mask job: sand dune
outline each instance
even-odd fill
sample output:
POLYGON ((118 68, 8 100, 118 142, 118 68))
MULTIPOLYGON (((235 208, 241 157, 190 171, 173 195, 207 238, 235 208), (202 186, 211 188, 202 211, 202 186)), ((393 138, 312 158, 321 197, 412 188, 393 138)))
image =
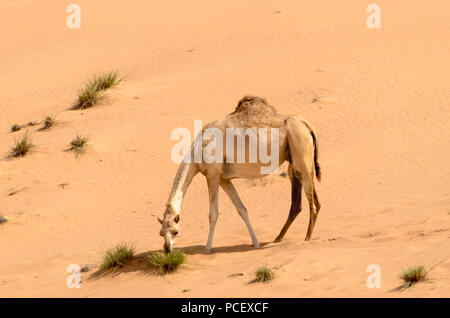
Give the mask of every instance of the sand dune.
POLYGON ((169 3, 144 0, 123 1, 81 0, 81 29, 66 28, 66 8, 72 1, 42 0, 28 1, 0 2, 1 55, 0 94, 0 212, 9 222, 0 226, 0 297, 11 297, 361 297, 450 297, 450 171, 449 88, 450 62, 448 58, 450 6, 449 1, 376 1, 381 9, 381 29, 367 29, 367 3, 355 0, 337 4, 333 1, 173 1, 169 3), (312 240, 304 242, 309 216, 303 210, 281 244, 272 243, 287 218, 290 202, 290 181, 275 175, 254 183, 242 179, 235 182, 262 246, 254 250, 244 224, 226 196, 220 193, 220 214, 211 255, 202 253, 208 232, 208 203, 205 178, 198 176, 189 189, 182 206, 181 233, 175 245, 187 254, 187 263, 178 272, 165 276, 152 275, 139 257, 113 275, 89 280, 91 272, 83 274, 82 288, 69 290, 66 285, 68 264, 97 264, 104 250, 120 241, 133 242, 139 254, 161 249, 163 243, 156 218, 162 214, 177 166, 171 159, 171 131, 179 126, 193 130, 193 121, 200 118, 205 123, 230 113, 244 94, 262 95, 282 113, 302 114, 318 131, 323 180, 318 186, 322 207, 312 240), (125 78, 98 106, 85 110, 70 110, 81 87, 92 74, 117 69, 125 78), (402 292, 392 290, 401 284, 398 275, 408 265, 437 264, 427 280, 402 292), (18 159, 5 158, 15 139, 28 130, 36 146, 30 156, 18 159), (11 134, 10 125, 42 120, 49 114, 57 114, 58 125, 46 132, 33 125, 11 134), (276 268, 276 279, 266 285, 250 284, 254 269, 264 263, 276 268), (65 149, 78 132, 89 137, 87 153, 77 158, 65 149), (372 263, 381 267, 381 289, 366 287, 367 268, 372 263))

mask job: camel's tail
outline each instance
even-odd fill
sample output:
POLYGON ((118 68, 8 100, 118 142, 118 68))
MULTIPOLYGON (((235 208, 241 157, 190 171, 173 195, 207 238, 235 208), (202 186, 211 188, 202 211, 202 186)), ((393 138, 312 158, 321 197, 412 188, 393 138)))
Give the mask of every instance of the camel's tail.
POLYGON ((319 182, 321 181, 321 168, 318 161, 318 145, 317 138, 315 134, 314 130, 310 129, 312 137, 313 137, 314 145, 314 160, 316 177, 319 182))

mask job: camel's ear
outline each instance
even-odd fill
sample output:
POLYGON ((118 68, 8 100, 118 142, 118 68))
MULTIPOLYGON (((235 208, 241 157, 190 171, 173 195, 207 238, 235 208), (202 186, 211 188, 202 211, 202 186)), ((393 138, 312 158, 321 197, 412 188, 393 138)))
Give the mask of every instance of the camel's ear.
POLYGON ((163 221, 163 220, 158 217, 157 220, 158 218, 159 223, 161 223, 162 225, 163 221))
POLYGON ((180 218, 179 214, 178 216, 177 214, 175 218, 174 217, 174 222, 177 223, 179 222, 180 218))

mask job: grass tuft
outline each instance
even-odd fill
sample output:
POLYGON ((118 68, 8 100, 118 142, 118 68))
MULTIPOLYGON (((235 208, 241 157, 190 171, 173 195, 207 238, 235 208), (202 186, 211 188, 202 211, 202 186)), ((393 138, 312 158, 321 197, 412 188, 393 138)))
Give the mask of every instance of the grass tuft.
POLYGON ((93 106, 98 103, 101 97, 101 93, 106 90, 116 85, 122 80, 118 78, 118 73, 114 71, 107 73, 93 76, 93 78, 87 83, 85 88, 79 92, 78 97, 78 101, 74 108, 75 109, 85 109, 93 106))
POLYGON ((88 140, 86 137, 82 137, 81 135, 77 135, 77 137, 71 141, 69 150, 71 150, 75 152, 77 156, 78 155, 82 154, 85 152, 88 140))
POLYGON ((23 127, 17 124, 15 124, 11 126, 11 132, 15 132, 20 130, 20 129, 23 127))
POLYGON ((94 88, 99 91, 105 90, 110 88, 114 86, 120 82, 120 80, 118 77, 118 73, 115 71, 113 71, 108 73, 94 76, 88 85, 94 88))
POLYGON ((14 157, 23 157, 32 149, 34 145, 32 144, 31 140, 28 135, 28 133, 25 133, 22 137, 15 139, 15 144, 13 148, 11 150, 11 156, 14 157))
POLYGON ((274 277, 274 272, 270 267, 266 266, 261 266, 263 267, 259 267, 255 272, 255 281, 258 282, 266 282, 272 280, 274 277))
POLYGON ((157 252, 150 254, 147 258, 150 263, 154 266, 158 268, 161 273, 169 273, 175 271, 179 266, 185 262, 185 256, 183 253, 176 250, 174 250, 166 254, 162 252, 157 252))
POLYGON ((93 106, 99 102, 100 96, 99 91, 95 90, 95 88, 90 87, 86 87, 84 90, 79 93, 78 98, 78 103, 75 108, 78 109, 85 109, 93 106))
POLYGON ((399 276, 399 277, 404 283, 401 287, 402 289, 407 288, 419 282, 424 280, 429 272, 429 269, 422 265, 418 265, 420 266, 415 266, 409 267, 403 270, 403 271, 399 276))
POLYGON ((7 219, 1 215, 0 216, 0 224, 3 224, 7 222, 7 219))
POLYGON ((102 264, 100 266, 100 270, 105 271, 109 270, 115 267, 120 267, 124 265, 128 261, 132 259, 135 254, 135 250, 133 246, 126 243, 121 243, 107 250, 104 255, 102 264))

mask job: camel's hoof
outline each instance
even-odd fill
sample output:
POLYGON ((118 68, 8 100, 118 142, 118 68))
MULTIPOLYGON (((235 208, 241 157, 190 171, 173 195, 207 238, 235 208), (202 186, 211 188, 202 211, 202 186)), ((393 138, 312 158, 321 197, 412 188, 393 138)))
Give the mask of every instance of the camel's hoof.
POLYGON ((255 248, 259 248, 260 247, 259 242, 255 242, 257 243, 253 243, 253 247, 255 248))
POLYGON ((211 254, 211 248, 205 248, 205 253, 207 254, 211 254))
POLYGON ((278 243, 282 241, 282 238, 277 237, 273 242, 276 243, 278 243))

